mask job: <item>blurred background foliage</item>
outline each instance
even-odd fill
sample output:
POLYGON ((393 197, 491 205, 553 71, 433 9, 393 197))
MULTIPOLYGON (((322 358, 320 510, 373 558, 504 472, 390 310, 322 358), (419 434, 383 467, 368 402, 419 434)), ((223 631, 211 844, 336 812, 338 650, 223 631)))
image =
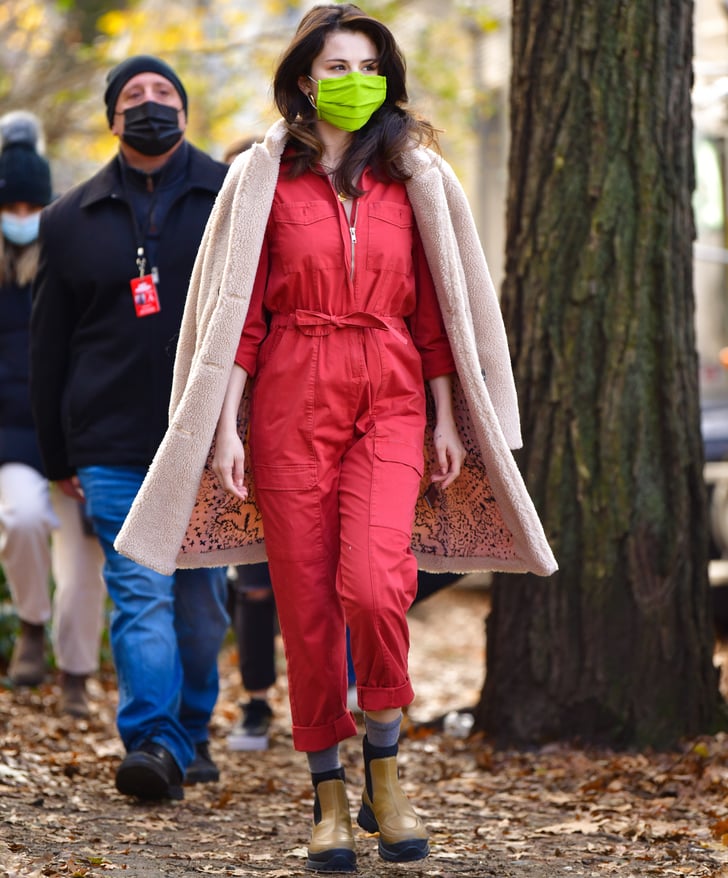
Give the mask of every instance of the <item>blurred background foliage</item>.
MULTIPOLYGON (((53 161, 57 189, 61 191, 94 171, 116 148, 107 128, 102 98, 106 71, 128 55, 144 52, 162 56, 176 68, 190 96, 190 140, 219 157, 227 144, 251 132, 262 132, 275 118, 270 92, 271 75, 281 49, 285 46, 302 15, 314 3, 288 0, 125 0, 5 0, 0 7, 0 113, 19 108, 33 109, 45 123, 49 158, 53 161)), ((476 70, 479 40, 501 28, 500 19, 489 10, 495 4, 470 0, 403 0, 368 0, 362 8, 390 24, 407 57, 412 106, 443 129, 449 159, 464 171, 468 144, 483 116, 493 112, 492 101, 476 70)))

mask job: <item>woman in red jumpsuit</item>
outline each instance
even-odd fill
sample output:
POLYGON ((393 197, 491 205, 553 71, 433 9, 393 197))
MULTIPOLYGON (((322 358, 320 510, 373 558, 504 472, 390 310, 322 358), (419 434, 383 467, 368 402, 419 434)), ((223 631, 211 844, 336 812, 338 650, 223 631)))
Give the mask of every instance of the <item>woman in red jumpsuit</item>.
POLYGON ((296 115, 295 132, 284 155, 250 305, 216 433, 215 472, 228 492, 245 498, 243 447, 235 418, 247 379, 253 379, 250 424, 251 467, 265 529, 266 546, 286 653, 295 748, 307 753, 316 794, 308 868, 319 871, 354 871, 356 856, 337 742, 357 732, 347 705, 345 626, 350 626, 359 702, 365 717, 364 751, 366 782, 358 823, 369 832, 379 832, 379 855, 392 862, 420 859, 429 853, 427 831, 398 786, 396 760, 401 708, 414 698, 408 671, 409 640, 406 613, 416 594, 416 563, 410 549, 415 504, 423 471, 426 381, 436 406, 435 442, 440 470, 431 478, 443 490, 458 476, 465 454, 452 414, 450 377, 454 366, 432 281, 397 160, 410 142, 432 141, 433 130, 400 107, 406 102, 403 59, 389 30, 355 6, 316 7, 305 16, 275 75, 275 101, 286 119, 296 115))

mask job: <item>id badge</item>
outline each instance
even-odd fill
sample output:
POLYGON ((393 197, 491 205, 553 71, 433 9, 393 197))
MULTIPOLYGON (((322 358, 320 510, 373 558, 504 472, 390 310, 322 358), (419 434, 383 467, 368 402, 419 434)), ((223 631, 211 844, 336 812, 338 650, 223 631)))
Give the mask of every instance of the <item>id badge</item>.
POLYGON ((160 312, 160 305, 156 285, 152 274, 148 274, 137 278, 132 279, 130 283, 136 315, 139 318, 160 312))

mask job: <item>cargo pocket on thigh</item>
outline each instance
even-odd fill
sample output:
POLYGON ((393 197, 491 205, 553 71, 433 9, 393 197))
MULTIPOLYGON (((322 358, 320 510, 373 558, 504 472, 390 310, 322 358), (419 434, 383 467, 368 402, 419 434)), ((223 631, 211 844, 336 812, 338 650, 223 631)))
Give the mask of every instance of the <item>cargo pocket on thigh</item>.
POLYGON ((371 525, 392 528, 411 535, 414 518, 414 510, 424 469, 423 448, 387 439, 375 439, 372 484, 371 525))
POLYGON ((269 555, 288 560, 293 560, 319 557, 323 549, 315 464, 298 464, 272 465, 262 464, 254 467, 255 492, 262 512, 266 545, 269 555))

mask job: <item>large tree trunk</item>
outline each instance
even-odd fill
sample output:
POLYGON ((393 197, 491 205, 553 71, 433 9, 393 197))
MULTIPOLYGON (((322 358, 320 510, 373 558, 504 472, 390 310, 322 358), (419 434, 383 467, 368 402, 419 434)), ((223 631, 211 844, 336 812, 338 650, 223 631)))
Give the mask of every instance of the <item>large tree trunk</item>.
POLYGON ((513 17, 512 134, 508 207, 507 266, 503 302, 519 389, 525 441, 519 461, 561 568, 549 581, 528 575, 495 577, 493 608, 487 624, 487 674, 476 725, 511 744, 573 737, 616 745, 671 745, 682 735, 711 730, 718 720, 721 704, 712 657, 713 640, 707 576, 707 529, 693 316, 691 194, 693 187, 691 104, 692 2, 680 0, 515 0, 513 17))

